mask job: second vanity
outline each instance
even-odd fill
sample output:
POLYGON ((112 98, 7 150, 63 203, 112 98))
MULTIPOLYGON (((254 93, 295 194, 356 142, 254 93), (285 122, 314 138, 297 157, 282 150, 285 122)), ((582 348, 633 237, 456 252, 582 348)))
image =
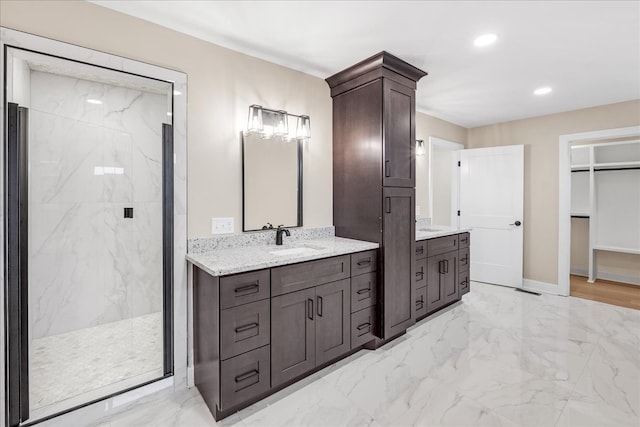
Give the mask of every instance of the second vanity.
MULTIPOLYGON (((262 245, 220 249, 191 253, 186 256, 193 266, 194 363, 196 385, 215 418, 219 420, 361 349, 374 349, 381 344, 376 337, 378 312, 377 299, 380 268, 379 244, 337 237, 288 242, 284 246, 262 245)), ((419 320, 459 300, 469 289, 469 233, 455 230, 421 231, 416 232, 415 320, 419 320)))

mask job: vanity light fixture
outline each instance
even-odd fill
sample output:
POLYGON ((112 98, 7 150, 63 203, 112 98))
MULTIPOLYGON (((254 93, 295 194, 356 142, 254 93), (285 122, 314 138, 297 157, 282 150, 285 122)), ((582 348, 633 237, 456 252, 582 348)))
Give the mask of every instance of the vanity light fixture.
POLYGON ((256 104, 249 106, 249 113, 246 134, 258 134, 264 138, 278 137, 285 141, 302 140, 306 140, 310 138, 310 120, 309 116, 291 114, 284 110, 274 110, 268 109, 256 104), (289 128, 289 116, 297 118, 295 130, 289 128))
POLYGON ((424 140, 416 140, 416 156, 423 156, 425 153, 425 149, 424 140))
POLYGON ((539 96, 548 94, 552 92, 552 88, 550 87, 541 87, 534 90, 534 94, 539 96))
POLYGON ((482 47, 490 45, 496 42, 498 38, 498 35, 493 33, 487 33, 489 34, 484 34, 478 37, 474 40, 474 45, 478 47, 482 47))

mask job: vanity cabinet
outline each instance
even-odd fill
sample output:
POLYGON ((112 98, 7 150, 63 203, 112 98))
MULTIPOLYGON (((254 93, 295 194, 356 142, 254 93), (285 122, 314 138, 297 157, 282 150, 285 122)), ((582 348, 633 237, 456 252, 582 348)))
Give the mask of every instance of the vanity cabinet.
POLYGON ((414 291, 415 262, 414 258, 415 244, 415 94, 416 84, 426 73, 386 52, 382 52, 326 79, 333 101, 333 142, 334 224, 337 236, 375 242, 381 246, 377 263, 377 316, 374 332, 376 337, 387 340, 401 334, 415 322, 414 291))
POLYGON ((193 269, 194 351, 195 383, 217 421, 312 372, 355 351, 375 339, 373 332, 376 325, 375 308, 377 297, 377 271, 378 249, 225 276, 213 276, 194 265, 193 269))
POLYGON ((420 319, 458 300, 469 291, 469 263, 470 234, 466 232, 452 235, 417 241, 415 255, 417 266, 414 284, 415 290, 415 302, 416 318, 420 319))

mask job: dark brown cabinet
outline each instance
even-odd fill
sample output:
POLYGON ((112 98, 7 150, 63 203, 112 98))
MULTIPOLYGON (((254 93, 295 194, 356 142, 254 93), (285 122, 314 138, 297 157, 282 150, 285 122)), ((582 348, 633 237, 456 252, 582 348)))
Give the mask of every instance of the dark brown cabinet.
POLYGON ((272 386, 276 386, 298 377, 315 368, 350 351, 350 280, 346 279, 275 297, 271 299, 272 327, 271 346, 272 386))
POLYGON ((461 233, 459 236, 459 252, 458 275, 458 280, 460 296, 464 295, 470 291, 470 273, 469 275, 470 267, 470 233, 461 233))
POLYGON ((384 246, 382 250, 385 263, 383 271, 384 283, 382 288, 383 310, 382 315, 383 337, 392 337, 401 333, 415 322, 414 311, 414 289, 413 284, 416 270, 415 265, 415 224, 413 220, 415 212, 414 190, 410 188, 399 188, 385 187, 383 192, 384 196, 383 227, 383 238, 384 246))
POLYGON ((387 340, 402 333, 415 321, 414 281, 415 267, 415 83, 427 73, 386 52, 382 52, 326 79, 333 101, 334 223, 337 236, 376 242, 381 245, 377 269, 379 279, 376 336, 387 340))
POLYGON ((415 304, 416 316, 418 320, 460 299, 463 294, 469 292, 469 249, 470 237, 469 233, 461 233, 452 235, 424 240, 417 242, 415 255, 417 266, 415 281, 415 304))
POLYGON ((314 306, 316 293, 315 288, 303 290, 275 297, 271 299, 272 326, 272 347, 271 364, 272 370, 271 379, 274 386, 301 375, 315 367, 315 350, 316 334, 314 306))

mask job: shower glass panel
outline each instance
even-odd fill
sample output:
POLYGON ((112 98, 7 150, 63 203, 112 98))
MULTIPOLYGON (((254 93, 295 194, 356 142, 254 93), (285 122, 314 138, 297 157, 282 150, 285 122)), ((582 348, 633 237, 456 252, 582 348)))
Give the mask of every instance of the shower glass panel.
POLYGON ((26 285, 27 317, 27 348, 22 355, 28 370, 28 421, 34 421, 123 391, 160 378, 171 372, 166 358, 168 314, 164 308, 167 283, 162 271, 169 240, 164 225, 167 207, 163 197, 167 163, 163 156, 164 132, 171 131, 173 89, 170 83, 14 48, 7 48, 7 101, 21 106, 28 116, 25 158, 28 212, 27 217, 26 285))

